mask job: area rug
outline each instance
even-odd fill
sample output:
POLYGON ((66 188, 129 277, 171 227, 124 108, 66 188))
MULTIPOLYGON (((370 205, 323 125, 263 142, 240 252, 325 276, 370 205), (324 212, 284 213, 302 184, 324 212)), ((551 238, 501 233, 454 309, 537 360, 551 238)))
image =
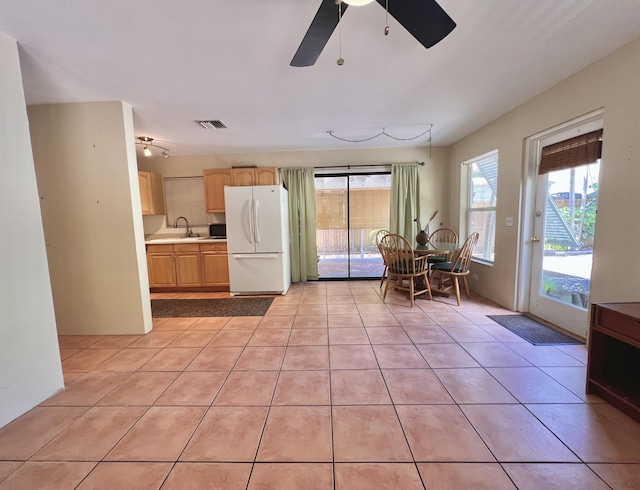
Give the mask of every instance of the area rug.
POLYGON ((584 344, 582 342, 540 323, 533 319, 521 314, 513 315, 487 315, 487 317, 493 320, 525 340, 534 345, 551 345, 574 344, 584 344))
POLYGON ((157 299, 151 300, 152 317, 157 318, 186 317, 216 317, 239 316, 264 316, 274 299, 273 297, 258 297, 256 298, 230 298, 208 299, 157 299))

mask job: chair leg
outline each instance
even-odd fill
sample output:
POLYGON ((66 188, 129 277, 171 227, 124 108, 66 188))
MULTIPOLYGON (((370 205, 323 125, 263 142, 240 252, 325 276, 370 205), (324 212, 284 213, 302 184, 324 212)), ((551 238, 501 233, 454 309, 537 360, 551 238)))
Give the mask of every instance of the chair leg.
POLYGON ((409 277, 409 289, 410 301, 410 305, 412 308, 414 304, 415 278, 411 277, 410 279, 409 277))
POLYGON ((387 276, 387 280, 384 291, 383 296, 383 300, 386 298, 387 292, 389 288, 389 286, 392 281, 392 280, 391 276, 387 276))
POLYGON ((451 276, 450 279, 454 284, 457 302, 458 307, 460 304, 460 291, 459 284, 457 276, 451 276))
POLYGON ((464 285, 465 289, 468 299, 471 299, 468 285, 467 276, 463 276, 464 285))
POLYGON ((429 280, 425 274, 425 278, 427 293, 430 301, 431 300, 433 299, 432 297, 431 288, 429 280))
POLYGON ((381 278, 380 284, 379 288, 381 289, 385 279, 387 275, 387 267, 385 264, 384 269, 381 278))

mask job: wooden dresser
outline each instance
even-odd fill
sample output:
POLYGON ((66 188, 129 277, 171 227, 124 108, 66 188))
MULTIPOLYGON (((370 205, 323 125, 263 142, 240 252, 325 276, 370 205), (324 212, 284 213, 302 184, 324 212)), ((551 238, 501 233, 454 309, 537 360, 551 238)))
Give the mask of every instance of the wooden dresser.
POLYGON ((592 304, 586 393, 598 395, 634 419, 640 422, 640 303, 596 303, 592 304))

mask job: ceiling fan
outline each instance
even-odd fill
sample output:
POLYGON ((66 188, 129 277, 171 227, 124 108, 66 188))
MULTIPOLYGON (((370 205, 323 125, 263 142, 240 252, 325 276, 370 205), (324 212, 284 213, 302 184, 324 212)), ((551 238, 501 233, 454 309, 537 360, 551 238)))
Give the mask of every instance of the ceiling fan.
MULTIPOLYGON (((376 0, 379 4, 388 9, 388 13, 392 15, 419 42, 426 48, 430 48, 446 37, 457 25, 435 0, 376 0)), ((363 5, 373 0, 321 0, 320 6, 309 28, 291 62, 289 66, 298 67, 312 66, 316 61, 328 41, 349 4, 354 5, 363 5)))

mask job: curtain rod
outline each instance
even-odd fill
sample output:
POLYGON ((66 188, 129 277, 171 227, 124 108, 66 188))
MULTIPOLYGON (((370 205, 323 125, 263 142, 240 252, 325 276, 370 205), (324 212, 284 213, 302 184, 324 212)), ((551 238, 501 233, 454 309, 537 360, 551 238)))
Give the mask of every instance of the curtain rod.
MULTIPOLYGON (((347 169, 361 167, 388 167, 393 164, 356 164, 354 165, 329 166, 317 166, 312 168, 319 169, 334 169, 345 168, 347 169)), ((425 162, 414 162, 421 166, 425 166, 425 162)))

